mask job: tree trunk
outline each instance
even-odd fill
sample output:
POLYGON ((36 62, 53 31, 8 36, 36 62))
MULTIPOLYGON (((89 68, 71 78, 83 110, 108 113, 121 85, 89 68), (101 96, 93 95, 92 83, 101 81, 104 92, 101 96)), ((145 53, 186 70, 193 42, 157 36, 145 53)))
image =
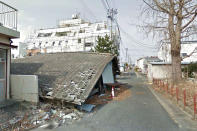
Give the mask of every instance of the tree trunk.
POLYGON ((179 82, 182 78, 181 62, 180 51, 180 50, 171 50, 171 52, 172 58, 171 56, 172 60, 172 80, 173 84, 175 84, 179 82))
POLYGON ((181 6, 177 16, 174 15, 174 8, 175 8, 173 4, 172 4, 170 9, 170 13, 168 21, 169 23, 169 33, 171 45, 171 50, 172 72, 172 80, 173 84, 177 84, 182 78, 181 62, 181 58, 180 54, 181 50, 181 42, 182 22, 182 10, 181 6), (177 21, 176 25, 174 25, 175 19, 175 17, 177 21))

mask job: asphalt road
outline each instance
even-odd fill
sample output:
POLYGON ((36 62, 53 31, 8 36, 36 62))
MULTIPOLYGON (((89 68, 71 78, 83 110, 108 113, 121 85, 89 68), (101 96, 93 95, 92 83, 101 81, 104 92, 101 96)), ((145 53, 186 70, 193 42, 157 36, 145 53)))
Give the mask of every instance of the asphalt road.
POLYGON ((95 112, 86 116, 79 121, 68 126, 64 126, 59 128, 52 129, 58 131, 178 131, 180 130, 178 126, 169 116, 169 115, 163 108, 147 87, 147 86, 141 77, 137 77, 135 73, 133 73, 128 76, 120 77, 119 81, 123 83, 128 83, 132 93, 130 97, 123 101, 115 101, 104 106, 95 112))

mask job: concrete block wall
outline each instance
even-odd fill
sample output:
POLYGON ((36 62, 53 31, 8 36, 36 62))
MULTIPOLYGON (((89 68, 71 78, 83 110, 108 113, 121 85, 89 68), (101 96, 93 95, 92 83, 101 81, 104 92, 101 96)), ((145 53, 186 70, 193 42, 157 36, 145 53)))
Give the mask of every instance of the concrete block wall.
POLYGON ((149 64, 148 67, 148 74, 147 74, 149 82, 152 82, 153 78, 158 79, 167 79, 171 78, 171 75, 172 69, 171 65, 155 65, 149 64))
POLYGON ((39 98, 38 81, 38 77, 34 75, 11 75, 11 98, 15 100, 22 101, 32 102, 37 103, 39 102, 39 98))

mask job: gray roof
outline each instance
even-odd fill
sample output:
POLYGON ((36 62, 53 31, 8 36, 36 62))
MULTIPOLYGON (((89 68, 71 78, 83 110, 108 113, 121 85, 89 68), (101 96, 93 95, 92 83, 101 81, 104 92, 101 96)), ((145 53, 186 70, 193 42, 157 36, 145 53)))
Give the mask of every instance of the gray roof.
MULTIPOLYGON (((190 41, 181 41, 181 44, 197 44, 197 40, 192 40, 190 41)), ((170 42, 163 42, 166 44, 170 44, 170 42)))
POLYGON ((162 61, 157 57, 145 57, 145 59, 149 62, 157 62, 162 61))
MULTIPOLYGON (((150 64, 155 65, 171 65, 171 63, 169 62, 150 62, 150 64)), ((187 65, 191 63, 188 62, 181 62, 182 65, 187 65)))
POLYGON ((139 59, 138 60, 138 61, 142 59, 148 60, 146 61, 149 62, 160 62, 161 60, 156 56, 146 56, 148 57, 143 57, 139 59))
POLYGON ((89 53, 76 52, 74 53, 66 53, 46 54, 29 57, 21 59, 17 59, 12 61, 11 70, 11 74, 26 75, 38 75, 39 81, 39 86, 42 91, 42 98, 46 96, 48 92, 52 92, 49 98, 53 99, 62 100, 72 103, 81 105, 88 97, 105 68, 107 64, 113 60, 115 57, 109 54, 89 53))

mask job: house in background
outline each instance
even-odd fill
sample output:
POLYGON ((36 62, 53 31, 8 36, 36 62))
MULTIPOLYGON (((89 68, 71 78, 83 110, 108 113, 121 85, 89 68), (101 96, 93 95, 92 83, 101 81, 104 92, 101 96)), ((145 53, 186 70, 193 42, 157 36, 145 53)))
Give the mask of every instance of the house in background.
POLYGON ((18 38, 20 37, 20 33, 17 30, 17 9, 16 9, 5 3, 0 1, 0 101, 3 101, 10 98, 10 66, 11 52, 11 48, 16 48, 16 46, 11 45, 12 43, 11 39, 18 38))
POLYGON ((140 70, 143 74, 147 74, 148 72, 148 64, 152 62, 161 62, 161 61, 158 57, 154 56, 149 56, 151 57, 145 57, 141 58, 136 61, 136 65, 140 70))
MULTIPOLYGON (((170 43, 164 43, 160 48, 158 54, 158 58, 162 60, 164 62, 152 62, 148 64, 148 79, 150 82, 154 79, 169 79, 169 81, 172 77, 172 73, 171 56, 171 47, 170 43)), ((181 44, 181 54, 180 54, 182 58, 181 65, 182 68, 186 67, 189 64, 193 62, 197 62, 197 41, 182 41, 181 44)))
MULTIPOLYGON (((172 80, 172 67, 171 63, 167 62, 152 62, 148 64, 148 71, 147 78, 148 76, 148 81, 151 82, 154 80, 152 79, 160 79, 165 80, 163 79, 167 80, 166 79, 169 81, 172 80)), ((186 67, 189 63, 186 62, 182 62, 181 64, 181 68, 182 68, 186 67)))
MULTIPOLYGON (((183 58, 182 62, 185 63, 197 62, 197 41, 182 41, 181 44, 181 57, 183 58)), ((165 62, 170 63, 171 61, 171 47, 170 43, 165 43, 164 45, 163 43, 159 50, 158 54, 158 58, 164 61, 165 62)))

